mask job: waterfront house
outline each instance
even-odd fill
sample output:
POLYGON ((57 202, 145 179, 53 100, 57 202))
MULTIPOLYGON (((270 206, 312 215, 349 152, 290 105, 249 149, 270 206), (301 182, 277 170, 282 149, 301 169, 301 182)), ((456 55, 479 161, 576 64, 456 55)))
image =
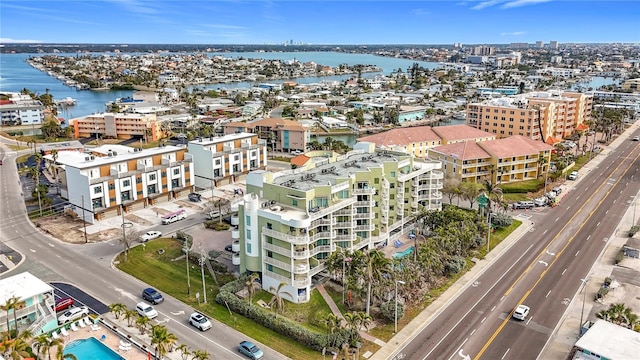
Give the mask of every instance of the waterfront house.
POLYGON ((24 272, 0 280, 0 306, 6 306, 12 299, 16 299, 15 308, 5 311, 0 311, 0 331, 3 332, 7 331, 7 325, 12 329, 16 329, 21 332, 28 329, 35 336, 51 331, 58 326, 54 305, 55 301, 54 296, 54 289, 49 285, 28 272, 24 272))

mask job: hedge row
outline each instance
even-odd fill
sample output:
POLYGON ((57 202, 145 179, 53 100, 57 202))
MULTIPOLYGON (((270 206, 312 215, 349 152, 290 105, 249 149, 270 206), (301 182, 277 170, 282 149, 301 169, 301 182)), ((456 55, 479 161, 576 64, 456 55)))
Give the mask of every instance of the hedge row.
MULTIPOLYGON (((229 309, 254 321, 259 324, 268 328, 282 335, 290 338, 316 351, 322 351, 322 349, 330 347, 327 335, 314 332, 282 316, 276 318, 275 314, 264 310, 259 307, 239 298, 236 293, 242 290, 246 281, 246 275, 237 280, 228 283, 221 287, 216 299, 217 302, 228 307, 229 309)), ((334 344, 340 344, 348 342, 350 332, 345 329, 341 329, 331 335, 331 342, 334 344)))

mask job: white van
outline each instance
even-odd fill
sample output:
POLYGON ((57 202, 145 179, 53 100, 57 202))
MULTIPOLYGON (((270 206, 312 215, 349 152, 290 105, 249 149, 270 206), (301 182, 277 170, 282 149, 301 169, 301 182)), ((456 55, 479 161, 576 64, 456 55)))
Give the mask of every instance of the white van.
POLYGON ((186 214, 184 210, 179 210, 179 211, 168 214, 162 217, 162 224, 165 225, 181 220, 185 219, 186 218, 186 214))

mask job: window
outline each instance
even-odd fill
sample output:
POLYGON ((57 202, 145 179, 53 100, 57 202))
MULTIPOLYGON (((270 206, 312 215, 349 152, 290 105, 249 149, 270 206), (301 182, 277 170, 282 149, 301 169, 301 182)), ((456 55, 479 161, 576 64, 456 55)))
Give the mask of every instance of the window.
POLYGON ((136 183, 139 184, 142 182, 142 178, 140 177, 136 177, 136 183))
POLYGON ((252 230, 248 229, 246 231, 246 240, 251 240, 251 231, 252 230))
POLYGON ((131 185, 131 183, 129 179, 126 179, 122 181, 122 185, 123 187, 127 187, 131 185))
POLYGON ((220 165, 221 164, 221 160, 220 159, 216 159, 215 161, 215 165, 220 165))
POLYGON ((98 194, 102 193, 102 186, 98 186, 94 187, 94 194, 98 194))
POLYGON ((246 251, 249 253, 251 253, 251 245, 250 243, 246 243, 246 251))
POLYGON ((292 199, 292 206, 298 206, 298 201, 296 199, 292 199))
POLYGON ((395 171, 391 171, 390 173, 390 177, 393 178, 397 177, 396 176, 396 175, 395 171))
POLYGON ((171 183, 172 183, 172 188, 176 188, 181 186, 180 185, 179 179, 173 179, 171 183))
POLYGON ((251 217, 248 215, 246 215, 245 218, 245 225, 247 226, 251 226, 251 217))
POLYGON ((180 170, 179 168, 175 168, 174 170, 173 168, 173 175, 178 175, 180 174, 180 170))
POLYGON ((149 178, 148 176, 149 181, 155 181, 156 179, 156 174, 154 173, 149 174, 149 178))

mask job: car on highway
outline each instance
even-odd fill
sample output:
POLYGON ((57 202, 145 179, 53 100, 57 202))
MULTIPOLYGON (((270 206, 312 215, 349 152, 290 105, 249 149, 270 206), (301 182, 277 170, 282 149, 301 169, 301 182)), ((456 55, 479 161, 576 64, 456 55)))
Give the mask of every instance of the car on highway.
POLYGON ((535 205, 533 201, 519 201, 517 202, 512 204, 512 208, 515 210, 516 209, 531 209, 535 207, 535 205))
POLYGON ((158 238, 162 236, 162 232, 158 231, 149 231, 140 236, 140 238, 141 242, 145 242, 158 238))
POLYGON ((262 358, 265 356, 264 355, 261 349, 259 349, 256 345, 249 341, 243 341, 239 343, 238 348, 239 352, 253 360, 257 360, 262 358))
POLYGON ((209 319, 202 314, 197 312, 195 312, 190 315, 189 322, 189 324, 193 326, 201 331, 205 331, 211 328, 213 326, 212 325, 209 319))
POLYGON ((88 307, 84 306, 79 306, 81 307, 73 307, 67 310, 65 313, 58 317, 58 323, 60 324, 64 324, 68 322, 76 320, 88 315, 89 311, 88 307))
POLYGON ((528 306, 520 304, 517 308, 516 308, 513 314, 513 318, 520 320, 525 320, 528 315, 529 315, 530 309, 528 306))
POLYGON ((568 177, 569 180, 576 180, 578 177, 578 173, 577 171, 573 171, 573 173, 572 171, 568 177))
MULTIPOLYGON (((640 137, 638 136, 634 136, 632 139, 632 141, 640 141, 640 137)), ((0 164, 1 166, 1 162, 0 160, 0 164)))
POLYGON ((158 316, 158 314, 156 310, 150 305, 144 302, 139 302, 136 306, 136 311, 139 315, 143 317, 147 317, 148 319, 152 319, 158 316))
POLYGON ((55 311, 58 312, 66 309, 70 307, 74 304, 74 300, 73 299, 69 297, 64 297, 66 298, 60 298, 55 301, 55 311))
POLYGON ((151 302, 152 304, 156 305, 164 301, 162 294, 153 288, 147 288, 143 290, 142 294, 142 298, 147 301, 151 302))

